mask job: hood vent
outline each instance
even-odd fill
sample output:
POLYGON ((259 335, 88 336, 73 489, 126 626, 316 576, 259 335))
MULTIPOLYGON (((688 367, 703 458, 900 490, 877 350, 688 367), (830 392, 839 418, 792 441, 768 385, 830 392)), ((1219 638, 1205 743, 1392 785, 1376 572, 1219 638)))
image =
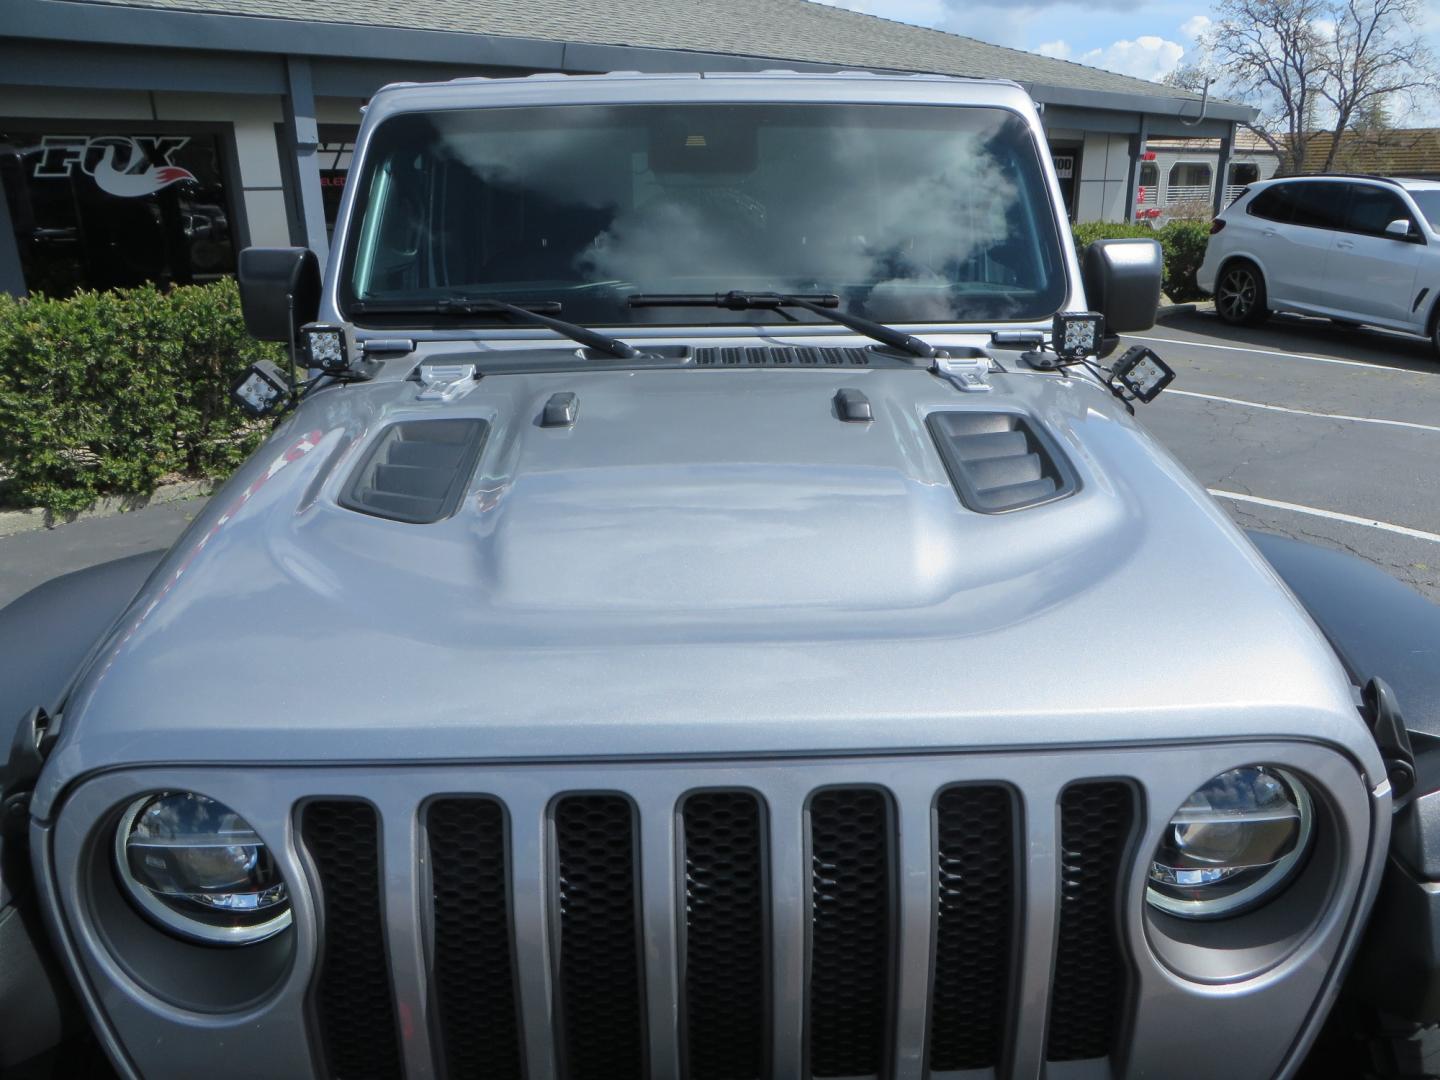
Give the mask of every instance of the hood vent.
POLYGON ((342 506, 362 513, 408 523, 429 524, 454 513, 476 465, 489 424, 479 419, 441 419, 394 423, 382 430, 353 476, 339 501, 342 506))
POLYGON ((964 411, 931 412, 926 421, 963 504, 980 513, 1001 513, 1042 504, 1071 494, 1079 487, 1073 469, 1040 425, 1024 415, 1006 412, 964 411))
POLYGON ((865 348, 837 347, 702 347, 693 350, 694 362, 697 367, 777 367, 870 366, 870 352, 865 348))

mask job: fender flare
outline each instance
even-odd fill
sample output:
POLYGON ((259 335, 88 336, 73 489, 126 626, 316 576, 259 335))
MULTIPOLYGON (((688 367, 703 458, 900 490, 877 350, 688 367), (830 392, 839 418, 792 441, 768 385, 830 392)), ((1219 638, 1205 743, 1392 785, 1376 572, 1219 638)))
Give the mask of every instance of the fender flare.
POLYGON ((1362 558, 1286 537, 1251 531, 1250 539, 1301 602, 1329 641, 1356 684, 1362 687, 1370 678, 1379 677, 1391 686, 1409 730, 1440 739, 1440 606, 1362 558))

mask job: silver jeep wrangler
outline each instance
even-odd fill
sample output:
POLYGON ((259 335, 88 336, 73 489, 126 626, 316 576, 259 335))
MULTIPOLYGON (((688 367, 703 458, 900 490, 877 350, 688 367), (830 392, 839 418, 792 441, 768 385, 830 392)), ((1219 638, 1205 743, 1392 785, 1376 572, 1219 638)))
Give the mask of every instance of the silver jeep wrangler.
POLYGON ((312 252, 251 248, 240 261, 247 324, 258 336, 291 343, 294 369, 257 364, 234 389, 246 409, 281 418, 272 435, 162 558, 131 559, 45 585, 0 613, 7 759, 0 936, 0 1066, 11 1076, 449 1078, 725 1080, 1335 1076, 1418 1075, 1440 999, 1440 760, 1440 616, 1414 593, 1353 558, 1242 532, 1131 416, 1173 377, 1162 358, 1117 337, 1153 324, 1161 279, 1155 242, 1101 241, 1076 257, 1035 107, 1018 85, 949 78, 768 73, 477 80, 385 88, 368 106, 323 283, 312 252))

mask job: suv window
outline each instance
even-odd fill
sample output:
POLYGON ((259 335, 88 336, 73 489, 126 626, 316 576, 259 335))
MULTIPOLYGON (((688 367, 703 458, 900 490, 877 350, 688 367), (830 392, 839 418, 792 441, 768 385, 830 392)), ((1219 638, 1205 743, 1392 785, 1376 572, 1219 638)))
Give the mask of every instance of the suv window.
POLYGON ((1315 228, 1336 230, 1344 228, 1345 212, 1349 185, 1337 182, 1316 181, 1294 184, 1294 207, 1290 223, 1315 228))
POLYGON ((1261 191, 1247 207, 1247 211, 1252 215, 1276 222, 1288 223, 1291 219, 1294 206, 1294 184, 1280 184, 1261 191))
POLYGON ((1413 216, 1398 193, 1372 184, 1352 184, 1345 227, 1350 231, 1373 236, 1385 236, 1385 226, 1398 219, 1413 221, 1413 216))

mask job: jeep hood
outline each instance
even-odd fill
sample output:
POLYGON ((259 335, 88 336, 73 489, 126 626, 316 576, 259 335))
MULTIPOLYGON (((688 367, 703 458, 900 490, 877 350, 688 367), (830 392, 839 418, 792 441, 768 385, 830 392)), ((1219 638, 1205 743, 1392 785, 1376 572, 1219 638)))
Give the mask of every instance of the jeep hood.
POLYGON ((128 611, 68 706, 59 752, 63 773, 122 762, 455 759, 832 752, 1303 732, 1312 738, 1356 723, 1347 681, 1312 623, 1228 518, 1098 385, 1036 374, 994 374, 990 393, 967 393, 923 370, 616 371, 486 376, 458 401, 420 401, 418 383, 397 378, 323 391, 305 404, 207 506, 128 611), (1012 513, 980 514, 962 506, 924 422, 935 409, 1019 410, 1046 430, 1079 479, 1074 495, 1012 513), (479 465, 454 515, 426 526, 399 522, 342 507, 341 495, 377 433, 394 420, 471 416, 490 425, 479 465), (839 388, 860 389, 874 406, 873 423, 841 422, 832 401, 839 388), (537 418, 554 392, 577 395, 574 427, 544 428, 537 418))

